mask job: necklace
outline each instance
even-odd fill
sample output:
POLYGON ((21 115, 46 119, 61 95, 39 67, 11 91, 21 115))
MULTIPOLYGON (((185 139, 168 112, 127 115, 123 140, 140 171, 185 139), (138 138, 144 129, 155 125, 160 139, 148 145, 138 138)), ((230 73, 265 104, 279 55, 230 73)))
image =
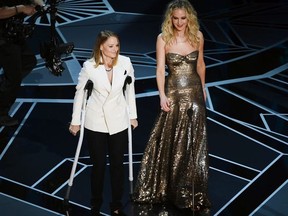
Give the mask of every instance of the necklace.
POLYGON ((113 67, 109 69, 106 69, 105 67, 106 72, 110 72, 113 71, 113 67))

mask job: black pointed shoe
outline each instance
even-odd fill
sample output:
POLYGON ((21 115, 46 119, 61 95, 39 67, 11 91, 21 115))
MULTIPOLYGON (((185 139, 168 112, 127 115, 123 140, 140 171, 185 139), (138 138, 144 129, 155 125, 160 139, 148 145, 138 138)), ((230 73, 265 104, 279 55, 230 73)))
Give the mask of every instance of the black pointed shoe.
POLYGON ((127 216, 123 211, 119 209, 120 210, 112 211, 111 212, 111 216, 127 216))

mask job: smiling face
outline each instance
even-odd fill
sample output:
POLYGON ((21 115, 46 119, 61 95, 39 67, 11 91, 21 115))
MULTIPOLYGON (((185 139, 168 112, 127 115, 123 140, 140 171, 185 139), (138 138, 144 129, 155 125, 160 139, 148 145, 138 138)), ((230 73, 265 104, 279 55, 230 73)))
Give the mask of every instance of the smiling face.
POLYGON ((171 17, 173 25, 176 31, 185 31, 186 28, 188 23, 188 19, 186 15, 186 11, 183 9, 174 9, 172 13, 172 17, 171 17))
POLYGON ((108 38, 100 47, 104 60, 104 62, 106 58, 108 59, 112 59, 116 58, 119 52, 119 42, 117 38, 117 37, 112 36, 108 38))

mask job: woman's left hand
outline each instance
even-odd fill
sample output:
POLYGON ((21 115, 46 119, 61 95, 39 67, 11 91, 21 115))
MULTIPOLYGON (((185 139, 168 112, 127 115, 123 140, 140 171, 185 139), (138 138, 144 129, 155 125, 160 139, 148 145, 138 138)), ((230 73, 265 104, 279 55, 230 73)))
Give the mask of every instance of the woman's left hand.
POLYGON ((70 133, 75 136, 77 135, 77 134, 80 130, 80 125, 71 125, 70 123, 69 129, 70 133))
POLYGON ((130 119, 130 124, 131 124, 133 129, 134 129, 138 126, 138 122, 137 119, 130 119))
POLYGON ((206 93, 206 89, 204 88, 203 90, 204 100, 205 102, 207 97, 206 93))

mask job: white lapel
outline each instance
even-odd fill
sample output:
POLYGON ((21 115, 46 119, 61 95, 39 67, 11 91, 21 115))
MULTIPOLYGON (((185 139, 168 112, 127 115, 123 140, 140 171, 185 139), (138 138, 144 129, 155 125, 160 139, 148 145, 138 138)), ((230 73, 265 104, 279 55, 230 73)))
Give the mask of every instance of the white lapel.
POLYGON ((100 65, 99 68, 99 77, 101 80, 101 82, 104 86, 107 91, 110 92, 112 87, 110 82, 106 71, 104 65, 100 65))
POLYGON ((118 64, 114 67, 113 72, 112 90, 111 91, 115 90, 113 89, 117 89, 121 88, 122 89, 124 82, 126 76, 125 71, 123 67, 121 65, 118 64))

